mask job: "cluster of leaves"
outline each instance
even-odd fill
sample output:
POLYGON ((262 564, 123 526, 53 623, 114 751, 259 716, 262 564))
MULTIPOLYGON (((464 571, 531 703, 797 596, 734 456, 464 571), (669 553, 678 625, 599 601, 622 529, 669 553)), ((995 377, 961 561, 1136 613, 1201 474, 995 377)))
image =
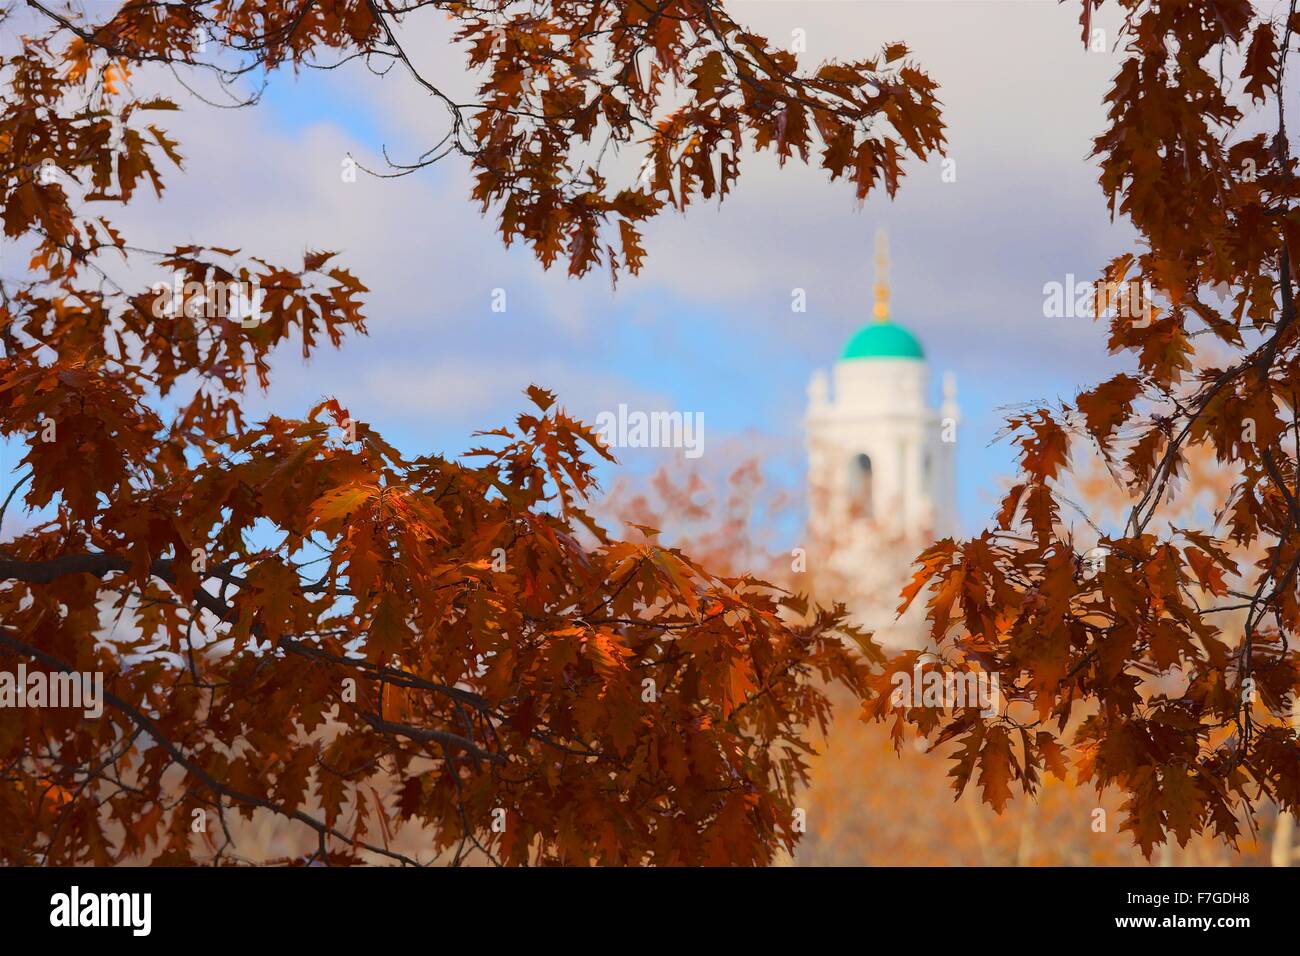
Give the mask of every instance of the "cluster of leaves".
MULTIPOLYGON (((1282 94, 1286 63, 1299 22, 1294 3, 1281 21, 1245 0, 1169 4, 1124 0, 1123 61, 1107 99, 1109 126, 1095 141, 1105 195, 1139 232, 1144 250, 1116 257, 1098 283, 1099 308, 1110 290, 1141 279, 1159 292, 1138 309, 1110 309, 1110 346, 1133 355, 1136 366, 1057 408, 1032 408, 1008 421, 1022 471, 990 529, 969 542, 944 540, 924 553, 903 605, 925 594, 934 642, 949 665, 998 673, 1005 701, 1001 718, 985 722, 971 709, 942 716, 921 709, 894 716, 937 741, 959 743, 953 783, 961 791, 977 771, 985 800, 1000 808, 1017 785, 1034 794, 1044 771, 1063 774, 1070 754, 1080 779, 1127 793, 1125 827, 1146 854, 1173 835, 1181 845, 1203 830, 1234 842, 1242 818, 1266 801, 1292 813, 1300 808, 1300 744, 1292 718, 1300 676, 1295 634, 1299 619, 1300 520, 1296 378, 1300 371, 1300 340, 1295 323, 1300 184, 1288 145, 1282 94), (1123 528, 1096 529, 1105 566, 1093 575, 1066 532, 1068 463, 1082 452, 1099 455, 1135 500, 1123 528), (1207 453, 1235 477, 1211 524, 1197 531, 1157 520, 1162 508, 1176 498, 1190 459, 1207 453), (1240 567, 1230 551, 1255 552, 1259 559, 1240 567), (1238 631, 1224 625, 1239 610, 1245 620, 1238 631), (1197 338, 1230 357, 1217 361, 1197 338), (1223 71, 1233 61, 1240 63, 1239 79, 1223 71)), ((1097 2, 1084 0, 1084 37, 1097 2)), ((889 716, 873 702, 868 716, 889 716)))
MULTIPOLYGON (((895 674, 933 673, 939 666, 932 656, 906 652, 889 662, 869 701, 865 723, 848 695, 831 692, 835 713, 829 738, 810 763, 810 783, 798 799, 809 828, 794 857, 802 865, 892 865, 903 859, 927 865, 1136 865, 1143 852, 1110 823, 1123 820, 1124 793, 1114 788, 1097 793, 1071 773, 1065 743, 1040 730, 1025 728, 1031 750, 1044 758, 1032 801, 1013 798, 1011 760, 1020 760, 1026 735, 1010 723, 995 722, 987 767, 973 777, 984 738, 955 739, 925 747, 927 754, 906 743, 908 716, 934 729, 939 711, 926 706, 894 723, 876 722, 897 713, 891 699, 895 674), (953 753, 971 792, 954 802, 943 756, 953 753)), ((815 601, 852 595, 856 614, 871 601, 897 604, 897 590, 882 580, 876 594, 858 567, 851 582, 835 570, 841 548, 854 554, 853 542, 833 534, 820 541, 807 565, 762 536, 795 493, 766 480, 754 459, 719 460, 717 448, 705 470, 661 469, 644 488, 622 480, 601 502, 602 511, 689 537, 692 556, 715 569, 761 568, 764 578, 789 587, 806 588, 815 601)), ((1258 828, 1230 846, 1206 830, 1178 850, 1166 845, 1159 853, 1162 862, 1192 865, 1263 863, 1290 859, 1293 830, 1285 817, 1264 812, 1256 821, 1258 828)), ((1160 521, 1185 526, 1221 500, 1234 482, 1233 474, 1216 463, 1212 446, 1190 448, 1178 497, 1160 510, 1160 521)), ((1100 524, 1126 514, 1135 496, 1114 482, 1101 459, 1084 462, 1082 455, 1073 464, 1071 497, 1087 502, 1092 519, 1100 524)), ((905 568, 917 549, 907 538, 893 542, 883 532, 872 543, 873 562, 905 568)), ((1261 550, 1228 543, 1224 552, 1237 563, 1257 559, 1261 550)), ((1245 610, 1222 609, 1214 618, 1226 628, 1239 627, 1245 610)))
MULTIPOLYGON (((363 330, 362 283, 321 251, 292 269, 217 247, 134 248, 100 212, 132 200, 142 182, 161 192, 165 167, 181 163, 177 145, 146 118, 175 104, 134 98, 131 80, 154 64, 199 69, 200 40, 244 64, 208 64, 223 80, 330 52, 405 60, 392 26, 418 8, 435 5, 463 21, 474 61, 495 64, 469 153, 480 174, 480 198, 504 197, 505 235, 525 234, 547 264, 565 246, 578 272, 594 261, 583 246, 594 215, 645 216, 704 181, 712 144, 667 161, 661 151, 671 136, 739 144, 741 127, 783 152, 805 152, 811 123, 827 138, 832 173, 854 163, 861 194, 881 175, 893 189, 900 147, 859 138, 874 115, 889 119, 918 155, 939 142, 928 83, 911 70, 881 81, 865 65, 801 80, 791 59, 738 29, 716 3, 487 5, 338 1, 123 3, 101 23, 29 3, 39 30, 0 62, 0 204, 9 248, 30 251, 30 279, 0 281, 0 436, 22 449, 23 475, 0 511, 20 500, 30 526, 0 546, 0 659, 8 670, 104 674, 106 714, 93 722, 74 709, 6 709, 0 724, 0 860, 27 863, 239 861, 231 815, 278 815, 317 841, 301 862, 465 860, 479 853, 499 862, 762 863, 794 840, 793 790, 806 773, 807 735, 828 719, 827 684, 861 698, 876 647, 843 619, 753 578, 714 575, 675 549, 613 540, 586 512, 592 457, 606 452, 542 390, 529 390, 538 411, 491 435, 481 463, 405 457, 328 399, 301 420, 246 421, 240 403, 249 388, 266 385, 276 347, 297 338, 304 354, 363 330), (655 129, 656 173, 650 186, 606 202, 604 184, 564 184, 568 145, 591 135, 593 108, 625 131, 658 103, 665 80, 690 73, 700 100, 655 129), (209 288, 254 282, 264 296, 258 323, 212 306, 209 288), (393 848, 393 829, 409 822, 427 835, 419 855, 393 848), (115 268, 164 278, 182 294, 133 289, 115 268)), ((624 258, 634 266, 635 231, 623 224, 624 258)))
POLYGON ((945 138, 933 81, 909 61, 906 46, 891 42, 874 58, 801 70, 795 55, 735 22, 719 0, 551 0, 543 4, 498 0, 472 4, 446 0, 325 0, 295 5, 253 0, 190 0, 165 5, 129 0, 99 23, 67 19, 36 5, 72 39, 62 50, 70 79, 92 75, 95 55, 106 52, 120 63, 160 62, 210 70, 223 83, 281 67, 333 67, 323 57, 363 58, 377 72, 399 65, 448 115, 448 132, 412 163, 392 163, 392 175, 405 175, 456 153, 467 158, 476 177, 473 196, 486 210, 495 209, 504 241, 525 240, 546 266, 565 257, 571 274, 582 275, 604 261, 615 281, 621 268, 637 273, 645 253, 639 225, 670 205, 683 210, 694 196, 722 199, 738 180, 745 146, 808 162, 815 148, 829 176, 851 179, 859 201, 880 184, 893 196, 903 176, 902 160, 942 151, 945 138), (401 43, 402 24, 424 13, 440 13, 452 20, 471 69, 483 78, 476 101, 460 103, 419 70, 401 43), (639 169, 610 172, 605 166, 626 146, 636 153, 639 169))
POLYGON ((474 195, 485 207, 500 205, 500 230, 507 244, 517 237, 530 243, 545 263, 567 254, 571 274, 580 275, 601 262, 601 227, 613 217, 618 225, 619 249, 607 240, 603 254, 615 274, 620 250, 625 267, 637 273, 644 252, 636 224, 668 204, 684 209, 696 192, 703 199, 725 196, 738 178, 746 138, 785 161, 794 156, 806 161, 819 140, 821 165, 831 176, 851 179, 860 200, 881 182, 892 197, 902 176, 901 160, 908 154, 921 158, 941 149, 944 137, 932 80, 907 61, 907 47, 895 42, 873 59, 823 65, 813 74, 800 73, 796 55, 743 28, 712 0, 565 1, 547 4, 547 12, 504 2, 489 5, 499 16, 462 13, 461 36, 472 41, 471 64, 491 72, 481 91, 485 107, 474 119, 472 153, 478 173, 474 195), (647 155, 637 180, 621 187, 609 183, 598 167, 609 149, 635 141, 644 142, 647 155), (576 143, 591 144, 594 162, 574 162, 576 143))
MULTIPOLYGON (((866 665, 845 648, 843 621, 750 578, 716 578, 674 549, 611 540, 578 506, 592 479, 582 448, 605 454, 590 431, 551 408, 550 394, 531 391, 543 414, 523 415, 480 468, 429 457, 408 461, 332 402, 319 406, 302 423, 273 419, 250 429, 215 459, 170 482, 136 486, 88 524, 70 508, 5 548, 0 645, 39 667, 105 673, 111 712, 95 725, 75 711, 27 711, 6 722, 0 744, 11 786, 0 788, 6 859, 104 862, 157 845, 160 863, 190 860, 192 809, 274 811, 317 830, 321 861, 351 862, 360 848, 409 860, 386 846, 396 825, 413 821, 428 830, 431 850, 481 851, 503 862, 766 862, 777 845, 793 846, 793 795, 806 767, 805 730, 828 719, 829 701, 811 678, 862 691, 866 665), (135 634, 95 642, 105 595, 134 618, 135 634), (258 524, 271 523, 278 544, 252 552, 248 544, 258 524), (599 544, 584 547, 577 530, 586 524, 599 544), (173 764, 185 770, 180 781, 163 779, 173 764), (365 839, 377 822, 383 846, 365 839)), ((213 841, 209 850, 217 859, 238 849, 213 841)))

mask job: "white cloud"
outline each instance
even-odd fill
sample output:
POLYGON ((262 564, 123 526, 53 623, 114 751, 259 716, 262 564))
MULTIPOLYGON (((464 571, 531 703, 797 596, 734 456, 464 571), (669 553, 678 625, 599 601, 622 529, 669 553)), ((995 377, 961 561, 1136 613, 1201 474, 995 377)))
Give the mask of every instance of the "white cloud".
MULTIPOLYGON (((250 110, 214 110, 174 90, 186 110, 163 123, 177 133, 188 162, 160 204, 144 200, 121 218, 134 242, 161 246, 193 241, 241 245, 246 253, 292 262, 305 248, 342 250, 340 260, 372 288, 365 307, 372 336, 302 367, 291 347, 278 357, 269 407, 295 414, 324 391, 402 423, 425 416, 480 426, 522 406, 521 389, 531 381, 554 388, 582 415, 626 401, 650 407, 702 407, 715 422, 736 402, 772 409, 770 428, 796 444, 803 375, 832 361, 844 339, 870 315, 871 237, 879 222, 892 228, 894 313, 919 333, 938 363, 961 371, 964 391, 978 375, 991 402, 1012 400, 1044 382, 1088 381, 1106 363, 1099 326, 1042 317, 1042 283, 1095 269, 1122 247, 1122 234, 1108 223, 1088 151, 1104 120, 1101 98, 1118 62, 1114 55, 1084 52, 1073 12, 1051 3, 779 2, 732 1, 732 14, 776 40, 797 26, 807 31, 810 61, 873 55, 885 42, 902 39, 940 86, 958 181, 944 184, 938 164, 912 164, 895 202, 878 195, 858 211, 850 186, 794 162, 779 170, 771 155, 745 157, 740 189, 721 206, 702 204, 657 218, 647 230, 648 265, 640 280, 628 276, 615 294, 603 274, 572 281, 560 267, 545 274, 524 248, 503 249, 493 222, 470 203, 467 163, 457 156, 405 179, 340 181, 341 162, 348 152, 368 165, 383 166, 376 142, 363 141, 365 129, 378 130, 396 159, 409 159, 443 135, 446 110, 397 68, 379 80, 357 63, 333 73, 311 73, 268 106, 250 110), (695 340, 719 337, 782 359, 784 368, 753 373, 765 393, 732 392, 746 384, 715 375, 695 340), (651 350, 624 355, 619 336, 631 326, 655 332, 651 350), (505 316, 489 310, 493 288, 506 288, 510 304, 505 316), (791 314, 790 290, 807 290, 809 313, 791 314), (671 303, 689 303, 689 317, 665 310, 671 303), (284 129, 285 103, 301 123, 284 129)), ((404 31, 414 57, 453 97, 470 98, 475 81, 445 44, 449 25, 441 16, 416 16, 404 31)))

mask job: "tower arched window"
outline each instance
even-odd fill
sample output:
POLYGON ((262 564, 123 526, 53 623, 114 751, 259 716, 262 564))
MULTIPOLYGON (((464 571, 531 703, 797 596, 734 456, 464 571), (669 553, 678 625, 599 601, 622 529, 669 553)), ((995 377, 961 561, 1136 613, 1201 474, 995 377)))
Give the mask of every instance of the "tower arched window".
POLYGON ((872 462, 870 456, 865 453, 860 453, 853 460, 851 480, 852 498, 852 506, 855 511, 868 518, 874 517, 873 504, 873 483, 872 462))

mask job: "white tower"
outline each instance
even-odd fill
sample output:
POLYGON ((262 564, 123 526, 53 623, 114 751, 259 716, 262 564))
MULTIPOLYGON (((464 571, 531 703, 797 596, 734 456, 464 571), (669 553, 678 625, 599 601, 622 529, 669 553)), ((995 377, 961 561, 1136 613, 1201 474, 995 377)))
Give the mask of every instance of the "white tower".
POLYGON ((915 643, 923 614, 909 613, 903 623, 895 620, 899 589, 910 579, 911 560, 932 541, 956 532, 955 441, 959 417, 953 375, 944 375, 942 404, 937 410, 928 406, 929 374, 924 352, 914 335, 889 319, 888 248, 883 229, 877 236, 874 320, 853 334, 834 367, 830 383, 822 370, 815 371, 809 386, 807 419, 811 543, 830 575, 829 587, 840 592, 863 624, 877 631, 879 639, 894 645, 915 643))

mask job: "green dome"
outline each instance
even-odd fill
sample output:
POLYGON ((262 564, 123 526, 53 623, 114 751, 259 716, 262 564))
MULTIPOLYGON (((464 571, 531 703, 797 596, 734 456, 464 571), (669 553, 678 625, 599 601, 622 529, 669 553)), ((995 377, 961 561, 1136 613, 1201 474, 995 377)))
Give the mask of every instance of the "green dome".
POLYGON ((841 359, 905 358, 923 360, 924 352, 918 340, 907 330, 891 321, 877 321, 860 328, 847 343, 841 355, 841 359))

